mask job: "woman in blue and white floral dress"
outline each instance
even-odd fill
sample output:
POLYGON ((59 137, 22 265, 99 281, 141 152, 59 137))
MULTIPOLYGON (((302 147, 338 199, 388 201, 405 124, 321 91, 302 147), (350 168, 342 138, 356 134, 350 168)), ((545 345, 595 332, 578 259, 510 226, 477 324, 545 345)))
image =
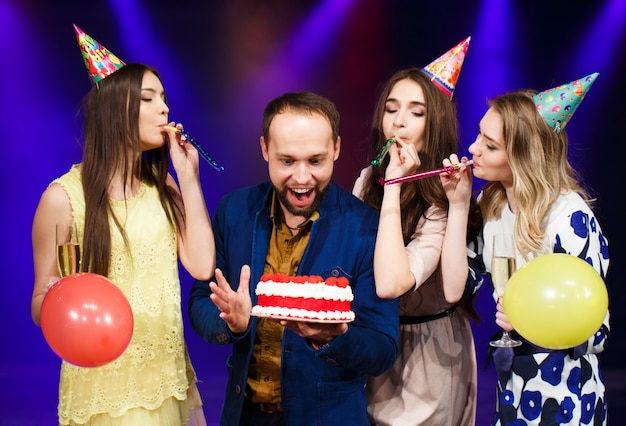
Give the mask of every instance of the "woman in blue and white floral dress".
MULTIPOLYGON (((479 134, 469 150, 473 157, 473 175, 487 181, 478 198, 484 220, 483 237, 483 260, 489 272, 492 253, 492 238, 495 233, 507 232, 513 234, 518 252, 517 263, 518 268, 533 258, 547 253, 564 253, 584 259, 604 278, 609 264, 607 241, 590 207, 589 197, 578 182, 567 158, 567 138, 562 128, 555 131, 537 111, 532 91, 518 91, 497 97, 489 103, 490 107, 480 122, 479 134)), ((493 425, 605 425, 607 416, 605 391, 596 354, 602 351, 609 334, 609 315, 608 310, 599 330, 584 343, 568 350, 554 350, 538 347, 525 340, 513 330, 496 295, 497 304, 496 323, 502 328, 512 332, 513 337, 523 341, 523 345, 513 349, 497 349, 491 353, 498 374, 497 407, 493 425)), ((462 188, 465 196, 471 192, 471 172, 466 168, 441 177, 453 210, 453 200, 462 188)), ((456 163, 460 160, 453 154, 444 164, 456 163)))

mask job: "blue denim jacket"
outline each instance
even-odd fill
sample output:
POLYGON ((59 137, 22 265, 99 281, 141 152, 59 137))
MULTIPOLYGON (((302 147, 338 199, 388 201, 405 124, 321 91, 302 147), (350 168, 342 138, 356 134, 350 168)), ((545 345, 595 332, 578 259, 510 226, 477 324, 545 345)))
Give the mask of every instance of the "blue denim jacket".
MULTIPOLYGON (((319 209, 320 217, 312 226, 310 239, 298 269, 298 275, 347 276, 355 296, 352 305, 356 318, 349 326, 348 332, 337 337, 328 347, 315 351, 303 338, 288 330, 284 332, 281 359, 281 397, 287 425, 370 425, 367 418, 365 387, 367 376, 380 374, 392 366, 398 352, 398 300, 383 300, 376 296, 373 272, 373 256, 378 218, 378 213, 332 182, 319 209)), ((263 272, 272 227, 270 212, 272 190, 270 182, 238 190, 220 200, 213 222, 217 253, 217 264, 234 290, 238 285, 241 266, 247 263, 251 268, 250 290, 253 307, 256 303, 255 287, 263 272)), ((220 425, 238 425, 242 408, 248 370, 256 330, 257 318, 252 317, 248 331, 240 335, 234 335, 219 316, 219 311, 209 298, 210 290, 206 281, 196 281, 192 289, 189 304, 189 314, 194 330, 208 342, 219 344, 233 344, 233 351, 227 365, 229 375, 220 425)))

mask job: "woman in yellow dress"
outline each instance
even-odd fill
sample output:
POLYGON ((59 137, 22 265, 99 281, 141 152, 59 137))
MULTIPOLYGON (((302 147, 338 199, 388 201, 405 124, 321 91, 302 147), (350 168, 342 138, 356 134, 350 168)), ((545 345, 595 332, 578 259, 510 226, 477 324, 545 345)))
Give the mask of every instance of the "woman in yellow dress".
MULTIPOLYGON (((81 270, 106 276, 125 293, 133 311, 134 325, 132 338, 125 352, 114 361, 101 367, 85 368, 62 361, 58 408, 59 424, 120 425, 163 425, 206 424, 193 370, 184 341, 178 261, 196 278, 207 279, 213 274, 215 255, 213 234, 199 179, 199 159, 197 150, 172 128, 183 128, 168 120, 168 108, 162 83, 156 70, 143 64, 124 64, 111 54, 115 66, 105 76, 92 74, 95 84, 87 96, 84 114, 84 148, 82 162, 51 183, 42 196, 34 217, 32 233, 35 279, 31 310, 34 322, 39 325, 41 305, 46 292, 58 276, 55 253, 55 223, 73 221, 78 232, 82 258, 81 270), (168 172, 170 158, 178 183, 168 172)), ((105 55, 111 52, 89 39, 105 55)))

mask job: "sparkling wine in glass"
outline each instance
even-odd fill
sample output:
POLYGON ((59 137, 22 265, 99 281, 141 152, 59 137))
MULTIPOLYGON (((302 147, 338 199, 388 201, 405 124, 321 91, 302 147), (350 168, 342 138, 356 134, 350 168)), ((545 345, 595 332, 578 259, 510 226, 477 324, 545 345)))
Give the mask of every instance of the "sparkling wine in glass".
POLYGON ((76 224, 72 222, 62 222, 56 224, 56 246, 57 264, 60 276, 61 278, 75 273, 80 272, 80 260, 81 262, 80 248, 76 224))
MULTIPOLYGON (((504 293, 505 288, 510 278, 516 270, 515 248, 512 234, 496 234, 493 239, 493 252, 491 266, 491 280, 495 290, 499 297, 502 298, 504 293)), ((511 338, 509 332, 504 330, 500 339, 488 342, 492 347, 513 347, 520 346, 523 342, 511 338)))

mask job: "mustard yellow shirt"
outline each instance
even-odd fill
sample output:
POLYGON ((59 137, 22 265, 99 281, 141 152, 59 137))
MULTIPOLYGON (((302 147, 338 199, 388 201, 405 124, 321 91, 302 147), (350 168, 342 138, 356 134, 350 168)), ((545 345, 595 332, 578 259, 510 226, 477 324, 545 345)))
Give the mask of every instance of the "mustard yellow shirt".
MULTIPOLYGON (((247 382, 247 395, 253 402, 274 403, 280 403, 280 372, 283 326, 263 318, 259 318, 247 382)), ((272 204, 270 217, 273 223, 273 227, 271 235, 264 269, 264 273, 280 273, 288 275, 295 275, 309 240, 312 221, 313 222, 319 218, 319 212, 315 212, 310 219, 299 226, 294 235, 284 222, 282 213, 274 195, 272 204)))

